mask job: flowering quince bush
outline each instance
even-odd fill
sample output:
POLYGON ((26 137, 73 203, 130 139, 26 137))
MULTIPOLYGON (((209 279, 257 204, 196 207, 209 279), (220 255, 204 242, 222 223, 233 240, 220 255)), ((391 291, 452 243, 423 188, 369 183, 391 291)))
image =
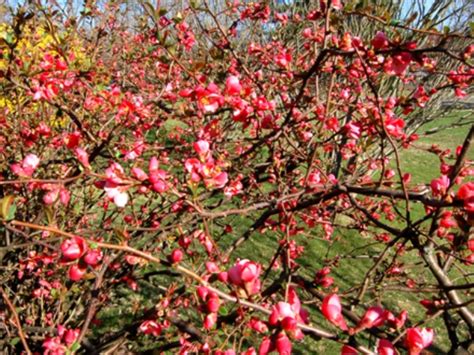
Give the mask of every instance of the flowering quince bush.
POLYGON ((474 261, 474 189, 472 161, 473 127, 453 152, 434 146, 426 149, 440 160, 436 174, 422 184, 415 183, 402 163, 403 151, 417 147, 418 128, 442 114, 441 99, 466 98, 472 88, 474 70, 472 34, 466 29, 438 31, 438 19, 450 16, 451 3, 431 9, 422 20, 395 17, 395 10, 379 5, 365 7, 356 1, 322 0, 307 6, 239 1, 210 2, 205 0, 177 3, 137 1, 134 5, 111 1, 83 3, 77 9, 58 2, 35 1, 13 7, 0 28, 0 171, 1 353, 51 354, 132 352, 229 354, 288 354, 294 352, 357 354, 421 354, 431 346, 446 352, 470 347, 474 318, 472 310, 472 265, 474 261))

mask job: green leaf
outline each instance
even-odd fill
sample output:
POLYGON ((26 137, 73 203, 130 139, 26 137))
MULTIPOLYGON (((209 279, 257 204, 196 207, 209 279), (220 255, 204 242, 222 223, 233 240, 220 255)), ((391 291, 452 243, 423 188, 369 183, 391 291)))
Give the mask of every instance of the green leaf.
POLYGON ((74 352, 80 349, 80 344, 78 342, 74 342, 71 347, 70 349, 73 353, 74 352))
POLYGON ((6 219, 8 221, 10 221, 14 219, 17 208, 16 204, 12 204, 9 209, 8 212, 6 219))
POLYGON ((15 346, 20 342, 20 338, 19 337, 15 337, 11 339, 9 343, 13 346, 15 346))
MULTIPOLYGON (((9 219, 10 216, 12 211, 10 209, 14 201, 14 196, 12 195, 7 195, 0 200, 0 217, 7 220, 14 219, 12 218, 9 219)), ((13 214, 16 210, 16 205, 13 211, 13 214)))

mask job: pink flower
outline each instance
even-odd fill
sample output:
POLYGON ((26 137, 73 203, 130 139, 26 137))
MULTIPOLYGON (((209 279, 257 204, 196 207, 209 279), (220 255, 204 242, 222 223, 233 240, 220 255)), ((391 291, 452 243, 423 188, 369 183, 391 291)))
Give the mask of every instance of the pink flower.
POLYGON ((446 175, 442 175, 442 176, 436 179, 433 179, 430 186, 431 186, 432 192, 434 196, 441 196, 445 194, 447 190, 447 189, 450 185, 450 180, 446 175))
POLYGON ((44 354, 47 355, 61 355, 65 354, 66 350, 66 346, 61 343, 61 339, 59 337, 55 337, 51 338, 47 337, 43 342, 42 347, 45 349, 44 354))
POLYGON ((266 324, 262 321, 258 319, 254 318, 253 318, 248 322, 248 326, 254 330, 260 333, 263 333, 268 331, 268 328, 266 324))
POLYGON ((392 75, 396 75, 400 76, 404 74, 412 59, 412 55, 408 52, 402 52, 391 57, 387 58, 384 64, 384 70, 387 74, 392 75))
POLYGON ((219 273, 219 268, 215 262, 211 262, 210 261, 206 262, 206 270, 210 273, 219 273))
POLYGON ((347 325, 342 315, 342 307, 339 298, 337 294, 333 294, 326 297, 323 301, 321 310, 323 314, 329 321, 343 330, 348 330, 347 325))
POLYGON ((385 321, 385 314, 384 310, 380 307, 376 306, 369 308, 364 315, 357 326, 356 329, 358 331, 369 328, 382 326, 385 321))
POLYGON ((275 56, 275 63, 280 67, 285 68, 290 64, 292 60, 292 54, 285 50, 275 56))
POLYGON ((144 181, 148 179, 149 178, 147 174, 142 169, 137 167, 133 167, 131 170, 132 175, 138 180, 140 181, 144 181))
POLYGON ((114 184, 119 184, 123 183, 125 178, 124 171, 123 167, 119 164, 114 162, 105 170, 105 174, 107 179, 107 182, 114 184))
POLYGON ((408 312, 406 311, 402 311, 396 318, 391 312, 387 311, 386 312, 385 316, 387 323, 391 326, 397 329, 400 329, 405 323, 408 317, 408 312))
POLYGON ((232 96, 235 95, 239 95, 242 89, 242 87, 239 80, 237 76, 229 76, 226 81, 226 92, 227 94, 232 96))
POLYGON ((207 88, 199 87, 195 89, 195 93, 198 100, 198 105, 200 109, 206 113, 214 113, 224 102, 224 98, 218 91, 218 87, 212 83, 207 86, 207 88))
POLYGON ((215 313, 210 313, 206 315, 203 325, 204 328, 208 330, 210 329, 216 324, 217 320, 217 314, 215 313))
POLYGON ((128 203, 129 197, 127 193, 123 191, 118 187, 114 186, 110 186, 107 182, 104 188, 104 189, 108 197, 112 199, 117 207, 123 208, 128 203))
POLYGON ((301 303, 294 289, 290 287, 288 294, 288 302, 279 302, 273 308, 269 318, 269 324, 275 326, 279 325, 285 332, 293 338, 298 340, 302 339, 304 335, 301 330, 297 327, 297 323, 300 322, 308 323, 308 313, 301 308, 301 303))
POLYGON ((401 119, 387 118, 384 123, 386 129, 388 133, 396 138, 401 138, 403 135, 403 129, 405 125, 405 122, 401 119))
POLYGON ((55 203, 58 198, 59 192, 59 190, 57 189, 53 189, 45 194, 43 197, 43 202, 47 205, 51 205, 55 203))
POLYGON ((389 45, 389 41, 387 37, 384 32, 378 31, 375 36, 372 40, 371 43, 374 48, 374 49, 378 50, 379 49, 384 49, 388 47, 389 45))
POLYGON ((357 139, 359 138, 361 134, 361 130, 360 126, 356 123, 350 122, 344 126, 344 128, 348 137, 355 139, 357 139))
POLYGON ((220 188, 222 188, 227 184, 228 180, 228 174, 225 172, 221 172, 208 179, 206 179, 205 182, 207 187, 220 188))
POLYGON ((434 337, 434 333, 433 329, 427 328, 409 328, 406 333, 405 343, 409 351, 409 355, 416 355, 420 354, 422 350, 428 347, 432 344, 434 337))
POLYGON ((209 152, 210 148, 210 145, 208 141, 204 140, 199 140, 193 144, 193 147, 197 154, 202 157, 206 157, 209 152))
POLYGON ((272 343, 270 338, 266 337, 264 337, 259 347, 259 355, 265 355, 269 354, 272 349, 272 343))
POLYGON ((103 254, 102 256, 102 252, 96 249, 92 249, 94 250, 89 250, 86 254, 83 259, 85 263, 91 266, 95 266, 101 261, 103 254))
POLYGON ((61 335, 58 329, 58 333, 62 338, 62 339, 66 344, 67 346, 71 346, 76 340, 78 337, 80 333, 80 329, 66 329, 62 332, 63 334, 61 335))
POLYGON ((86 168, 90 168, 89 157, 88 153, 83 149, 79 147, 77 147, 74 151, 76 157, 82 165, 86 168))
POLYGON ((343 7, 341 0, 331 0, 331 6, 336 10, 341 10, 343 7))
POLYGON ((69 269, 68 275, 71 281, 78 281, 82 279, 82 278, 85 274, 87 270, 86 268, 82 268, 77 264, 73 264, 69 269))
POLYGON ((167 181, 166 183, 167 176, 167 172, 161 169, 156 169, 158 170, 150 170, 149 180, 152 184, 152 186, 153 190, 159 193, 162 193, 168 190, 169 187, 167 181))
POLYGON ((397 353, 394 347, 391 342, 385 339, 380 339, 379 341, 377 350, 379 355, 396 355, 397 353))
POLYGON ((290 355, 292 350, 292 345, 290 340, 284 332, 280 332, 277 337, 275 341, 275 345, 277 352, 281 355, 290 355))
POLYGON ((28 154, 22 161, 21 163, 15 163, 11 165, 11 168, 14 173, 19 176, 24 177, 31 177, 38 166, 40 162, 40 159, 34 154, 28 154))
POLYGON ((150 334, 154 336, 158 336, 161 334, 162 330, 162 326, 155 321, 151 320, 146 320, 140 325, 139 330, 143 333, 148 335, 150 334))
POLYGON ((245 290, 247 295, 252 295, 258 293, 260 290, 260 282, 259 278, 261 270, 261 265, 251 261, 245 259, 237 262, 233 267, 229 269, 228 273, 229 281, 233 284, 245 290))
POLYGON ((68 260, 75 260, 79 258, 86 252, 87 248, 86 243, 83 238, 75 236, 75 237, 64 240, 61 245, 61 251, 64 257, 68 260))
POLYGON ((206 307, 209 313, 217 313, 219 310, 221 303, 221 302, 216 294, 212 293, 211 293, 209 298, 206 303, 206 307))

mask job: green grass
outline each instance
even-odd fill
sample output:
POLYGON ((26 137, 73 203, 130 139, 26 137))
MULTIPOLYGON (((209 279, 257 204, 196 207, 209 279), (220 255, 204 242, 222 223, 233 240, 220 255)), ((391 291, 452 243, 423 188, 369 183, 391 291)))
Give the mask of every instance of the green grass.
MULTIPOLYGON (((447 163, 452 163, 456 147, 462 144, 470 129, 470 125, 459 126, 452 128, 441 129, 434 134, 426 135, 422 134, 438 127, 446 127, 462 119, 462 122, 472 121, 472 117, 469 117, 470 111, 457 111, 442 118, 433 121, 423 126, 418 132, 421 138, 408 149, 401 150, 400 158, 402 171, 412 173, 412 184, 428 183, 433 179, 439 177, 440 173, 440 160, 436 155, 427 151, 432 145, 436 145, 443 150, 449 149, 451 152, 451 157, 447 163)), ((467 158, 474 161, 474 149, 470 149, 467 158)))

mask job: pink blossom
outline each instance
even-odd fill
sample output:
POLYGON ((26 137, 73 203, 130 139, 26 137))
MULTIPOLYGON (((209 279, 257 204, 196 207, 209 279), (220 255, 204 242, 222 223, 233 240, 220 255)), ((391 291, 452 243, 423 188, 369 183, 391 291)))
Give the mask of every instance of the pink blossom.
POLYGON ((378 31, 375 36, 372 40, 371 43, 374 48, 374 49, 378 50, 379 49, 384 49, 388 47, 389 45, 389 41, 387 37, 384 32, 378 31))
POLYGON ((343 330, 348 330, 347 325, 342 315, 342 308, 338 294, 333 294, 326 297, 323 301, 321 310, 323 314, 329 321, 343 330))
POLYGON ((431 186, 432 192, 434 196, 440 196, 445 194, 447 190, 450 185, 450 180, 446 175, 442 175, 442 176, 436 179, 433 179, 430 186, 431 186))
POLYGON ((204 322, 203 327, 208 330, 212 328, 216 324, 217 320, 217 314, 215 313, 210 313, 206 315, 204 322))
POLYGON ((359 139, 359 138, 361 134, 361 128, 358 123, 350 122, 344 126, 344 128, 348 137, 355 139, 359 139))
POLYGON ((206 186, 209 187, 218 188, 222 188, 227 184, 228 180, 228 174, 225 172, 222 172, 218 173, 212 177, 205 180, 206 186))
POLYGON ((432 344, 434 337, 434 333, 433 329, 427 328, 409 328, 406 333, 405 343, 409 351, 409 355, 416 355, 420 354, 422 350, 428 347, 432 344))
POLYGON ((61 339, 58 337, 47 337, 43 342, 42 346, 45 350, 44 351, 44 355, 62 355, 66 353, 66 346, 62 344, 61 339))
POLYGON ((391 118, 387 118, 384 123, 386 129, 388 133, 396 138, 401 138, 403 135, 403 129, 405 125, 405 123, 402 119, 398 118, 398 119, 391 118))
POLYGON ((123 167, 119 164, 114 162, 105 170, 105 174, 107 179, 107 182, 115 184, 120 184, 124 182, 125 176, 123 167))
POLYGON ((396 355, 397 353, 393 345, 390 341, 387 340, 382 338, 379 341, 377 349, 379 355, 396 355))
POLYGON ((206 303, 206 307, 209 313, 217 313, 219 310, 221 303, 221 302, 216 294, 212 293, 211 293, 206 303))
POLYGON ((357 330, 358 331, 369 328, 378 327, 382 325, 385 321, 385 314, 384 310, 380 307, 376 306, 372 307, 370 307, 359 322, 356 328, 357 330))
POLYGON ((116 206, 122 208, 128 203, 129 197, 127 193, 123 191, 118 187, 114 186, 107 186, 110 184, 106 183, 106 185, 104 189, 108 197, 113 200, 116 206))
POLYGON ((237 76, 229 76, 226 80, 226 92, 227 94, 232 96, 235 95, 239 95, 242 89, 239 79, 237 76))
POLYGON ((286 334, 284 333, 286 332, 280 332, 277 336, 276 340, 275 341, 275 345, 277 352, 281 355, 290 355, 292 350, 292 345, 290 340, 286 334))
POLYGON ((101 261, 103 254, 102 256, 102 252, 96 249, 92 249, 94 250, 89 250, 85 255, 83 259, 85 263, 91 266, 96 266, 101 261))
POLYGON ((282 51, 282 52, 277 54, 274 59, 276 64, 280 67, 285 68, 290 64, 292 60, 292 56, 290 52, 286 51, 282 51))
POLYGON ((262 321, 258 319, 254 318, 253 318, 248 322, 248 326, 254 330, 260 333, 264 333, 268 331, 268 328, 266 324, 262 321))
POLYGON ((272 343, 270 338, 266 337, 264 337, 259 347, 259 355, 266 355, 270 353, 271 350, 272 352, 272 343))
POLYGON ((245 291, 247 295, 252 295, 260 292, 260 282, 259 278, 261 270, 261 265, 251 261, 245 259, 237 262, 234 266, 229 269, 228 273, 229 281, 233 284, 239 287, 245 291))
POLYGON ((140 181, 144 181, 148 179, 148 175, 142 169, 137 167, 133 167, 131 170, 132 175, 138 180, 140 181))
POLYGON ((86 268, 83 268, 78 265, 79 264, 73 264, 69 269, 68 275, 70 280, 74 281, 78 281, 82 279, 82 278, 85 274, 87 270, 86 268))
POLYGON ((308 313, 301 308, 301 303, 294 288, 290 287, 288 293, 288 302, 278 302, 273 308, 269 318, 269 324, 274 326, 278 325, 288 333, 292 338, 300 340, 305 336, 297 326, 297 322, 301 322, 308 323, 308 313))
POLYGON ((14 173, 19 176, 24 177, 31 177, 38 166, 40 162, 40 160, 37 155, 33 154, 28 154, 22 161, 21 163, 15 163, 11 165, 11 168, 14 173))
POLYGON ((158 336, 161 334, 162 330, 162 326, 155 321, 151 320, 146 320, 140 325, 139 330, 143 333, 148 335, 150 334, 154 336, 158 336))
POLYGON ((87 250, 87 246, 85 240, 80 237, 76 236, 72 238, 66 239, 62 242, 60 247, 63 255, 67 260, 75 260, 81 257, 87 250))
POLYGON ((412 59, 412 55, 408 52, 402 52, 391 57, 387 58, 384 64, 384 70, 387 74, 400 76, 404 74, 412 59))
POLYGON ((193 144, 193 147, 197 154, 202 157, 207 157, 205 156, 209 153, 210 147, 210 145, 208 141, 204 140, 199 140, 193 144))

